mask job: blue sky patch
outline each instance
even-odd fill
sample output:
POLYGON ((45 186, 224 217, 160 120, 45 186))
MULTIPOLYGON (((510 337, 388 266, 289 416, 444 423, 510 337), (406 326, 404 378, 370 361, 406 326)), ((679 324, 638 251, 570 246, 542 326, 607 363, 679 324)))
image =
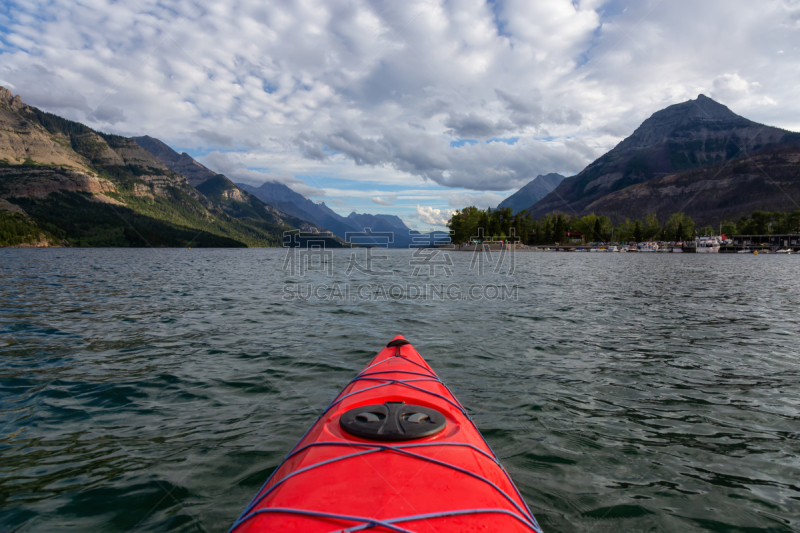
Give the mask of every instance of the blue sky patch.
POLYGON ((466 145, 464 144, 474 145, 478 144, 478 140, 468 139, 459 139, 455 141, 450 141, 450 147, 460 147, 466 145))

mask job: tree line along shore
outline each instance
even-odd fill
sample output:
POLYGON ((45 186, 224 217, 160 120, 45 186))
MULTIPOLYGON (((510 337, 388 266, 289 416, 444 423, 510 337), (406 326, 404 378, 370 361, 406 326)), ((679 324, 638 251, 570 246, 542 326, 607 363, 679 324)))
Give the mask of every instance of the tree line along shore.
POLYGON ((518 239, 521 243, 531 245, 545 245, 568 242, 570 233, 584 234, 586 242, 640 242, 652 240, 675 241, 693 240, 697 235, 716 236, 722 234, 729 236, 736 235, 759 235, 800 233, 800 209, 790 213, 778 212, 756 211, 735 221, 725 221, 716 226, 696 227, 692 218, 684 213, 674 213, 664 223, 660 223, 655 214, 648 215, 642 220, 625 220, 615 225, 609 216, 590 214, 582 216, 553 212, 535 220, 528 212, 513 213, 512 208, 484 209, 471 206, 454 212, 447 224, 452 233, 452 242, 459 243, 478 241, 518 239))

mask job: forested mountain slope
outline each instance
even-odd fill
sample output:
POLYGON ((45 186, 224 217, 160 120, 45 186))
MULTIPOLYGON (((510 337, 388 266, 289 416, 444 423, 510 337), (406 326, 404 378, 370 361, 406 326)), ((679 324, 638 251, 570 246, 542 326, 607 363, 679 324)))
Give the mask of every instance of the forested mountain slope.
MULTIPOLYGON (((55 245, 96 246, 282 246, 283 232, 305 223, 262 205, 249 212, 237 212, 238 205, 233 207, 192 187, 184 176, 172 170, 132 139, 104 133, 27 105, 5 88, 0 88, 0 200, 0 217, 7 221, 23 221, 39 230, 39 234, 28 237, 28 242, 55 245)), ((218 188, 209 187, 209 195, 215 197, 218 188)), ((9 239, 0 241, 0 245, 12 244, 9 239)))

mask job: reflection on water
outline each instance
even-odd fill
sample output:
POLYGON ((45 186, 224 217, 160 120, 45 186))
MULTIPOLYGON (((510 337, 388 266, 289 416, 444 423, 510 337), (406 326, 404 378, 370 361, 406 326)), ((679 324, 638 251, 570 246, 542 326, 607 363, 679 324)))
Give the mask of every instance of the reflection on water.
MULTIPOLYGON (((395 333, 407 336, 475 417, 476 423, 510 472, 545 531, 792 531, 800 528, 800 407, 800 359, 798 261, 796 257, 581 254, 520 254, 512 278, 489 269, 479 277, 468 253, 452 253, 452 275, 414 276, 408 251, 390 251, 384 266, 394 272, 391 283, 506 284, 518 286, 518 300, 399 299, 369 298, 352 300, 284 299, 285 272, 283 250, 0 250, 0 529, 14 531, 121 531, 140 530, 225 531, 280 460, 333 397, 395 333)), ((334 252, 331 278, 315 272, 300 283, 377 283, 384 279, 355 271, 345 275, 349 255, 343 250, 334 252)))

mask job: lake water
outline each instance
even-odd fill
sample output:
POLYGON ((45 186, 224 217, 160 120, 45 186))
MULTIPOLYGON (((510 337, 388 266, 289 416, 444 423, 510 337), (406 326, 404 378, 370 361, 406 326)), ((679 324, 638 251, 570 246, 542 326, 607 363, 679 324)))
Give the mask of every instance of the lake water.
POLYGON ((353 267, 348 276, 349 250, 287 263, 285 250, 0 250, 0 531, 226 531, 273 469, 343 386, 398 332, 409 339, 471 413, 547 533, 641 531, 787 532, 800 530, 800 256, 531 253, 515 255, 515 270, 483 268, 470 253, 453 253, 435 269, 401 249, 373 262, 371 273, 353 267))

